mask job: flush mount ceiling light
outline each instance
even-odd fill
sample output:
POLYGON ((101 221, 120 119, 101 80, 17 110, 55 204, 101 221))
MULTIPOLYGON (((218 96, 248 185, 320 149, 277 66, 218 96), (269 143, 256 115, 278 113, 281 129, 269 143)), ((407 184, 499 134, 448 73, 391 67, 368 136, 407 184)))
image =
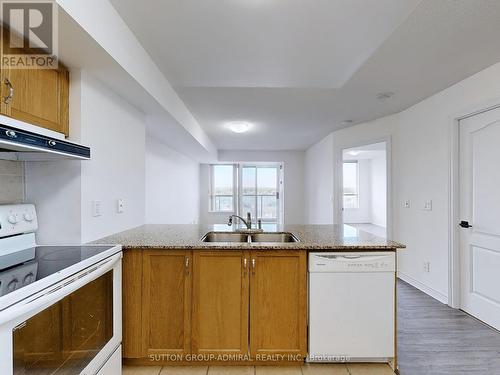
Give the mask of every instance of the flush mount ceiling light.
POLYGON ((348 154, 352 156, 357 156, 362 152, 360 151, 348 151, 348 154))
POLYGON ((226 127, 235 133, 244 133, 248 131, 252 126, 250 123, 242 121, 237 121, 233 122, 230 122, 226 124, 226 127))
POLYGON ((347 120, 341 121, 341 125, 349 125, 353 123, 353 120, 349 120, 351 119, 347 120))

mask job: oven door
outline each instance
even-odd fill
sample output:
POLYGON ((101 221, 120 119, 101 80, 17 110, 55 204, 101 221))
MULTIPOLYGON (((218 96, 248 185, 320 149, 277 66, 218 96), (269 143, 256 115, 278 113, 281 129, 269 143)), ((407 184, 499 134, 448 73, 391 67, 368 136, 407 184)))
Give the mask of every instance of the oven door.
MULTIPOLYGON (((118 253, 23 301, 0 313, 0 341, 12 350, 3 351, 0 355, 0 373, 17 375, 44 374, 75 374, 94 375, 103 367, 111 356, 118 350, 121 343, 121 262, 122 253, 118 253)), ((121 374, 121 368, 116 368, 115 374, 121 374)))

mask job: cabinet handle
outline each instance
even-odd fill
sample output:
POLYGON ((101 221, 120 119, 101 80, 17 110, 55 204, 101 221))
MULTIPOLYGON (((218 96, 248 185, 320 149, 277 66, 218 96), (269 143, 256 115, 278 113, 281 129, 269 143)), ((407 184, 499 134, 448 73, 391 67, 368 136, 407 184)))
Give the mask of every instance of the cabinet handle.
POLYGON ((243 263, 243 267, 246 271, 247 267, 247 262, 248 264, 247 259, 248 258, 244 258, 243 263))
POLYGON ((9 91, 9 95, 3 98, 3 102, 6 104, 8 104, 12 101, 14 94, 14 89, 9 79, 7 78, 5 78, 4 83, 8 87, 9 91))
POLYGON ((189 266, 190 262, 189 257, 186 257, 185 263, 186 273, 188 276, 189 274, 189 266))
POLYGON ((256 262, 256 260, 254 259, 252 259, 252 268, 253 274, 255 274, 256 262))

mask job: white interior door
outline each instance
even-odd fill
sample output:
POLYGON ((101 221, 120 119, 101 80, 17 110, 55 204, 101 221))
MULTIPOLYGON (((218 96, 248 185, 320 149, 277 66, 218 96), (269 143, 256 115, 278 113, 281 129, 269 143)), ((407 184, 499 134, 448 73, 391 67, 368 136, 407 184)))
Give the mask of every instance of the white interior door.
POLYGON ((461 308, 465 311, 497 329, 500 329, 500 109, 494 109, 460 121, 460 219, 467 222, 472 227, 467 227, 467 223, 462 222, 460 233, 461 293, 461 308))

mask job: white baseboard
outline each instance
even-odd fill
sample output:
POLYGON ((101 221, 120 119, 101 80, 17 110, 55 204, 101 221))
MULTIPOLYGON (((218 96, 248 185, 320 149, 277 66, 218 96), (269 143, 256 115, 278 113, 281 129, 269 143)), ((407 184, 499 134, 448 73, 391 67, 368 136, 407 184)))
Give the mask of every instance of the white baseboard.
POLYGON ((400 272, 398 272, 397 277, 418 289, 444 304, 448 304, 448 297, 444 294, 432 288, 417 280, 410 276, 400 272))

